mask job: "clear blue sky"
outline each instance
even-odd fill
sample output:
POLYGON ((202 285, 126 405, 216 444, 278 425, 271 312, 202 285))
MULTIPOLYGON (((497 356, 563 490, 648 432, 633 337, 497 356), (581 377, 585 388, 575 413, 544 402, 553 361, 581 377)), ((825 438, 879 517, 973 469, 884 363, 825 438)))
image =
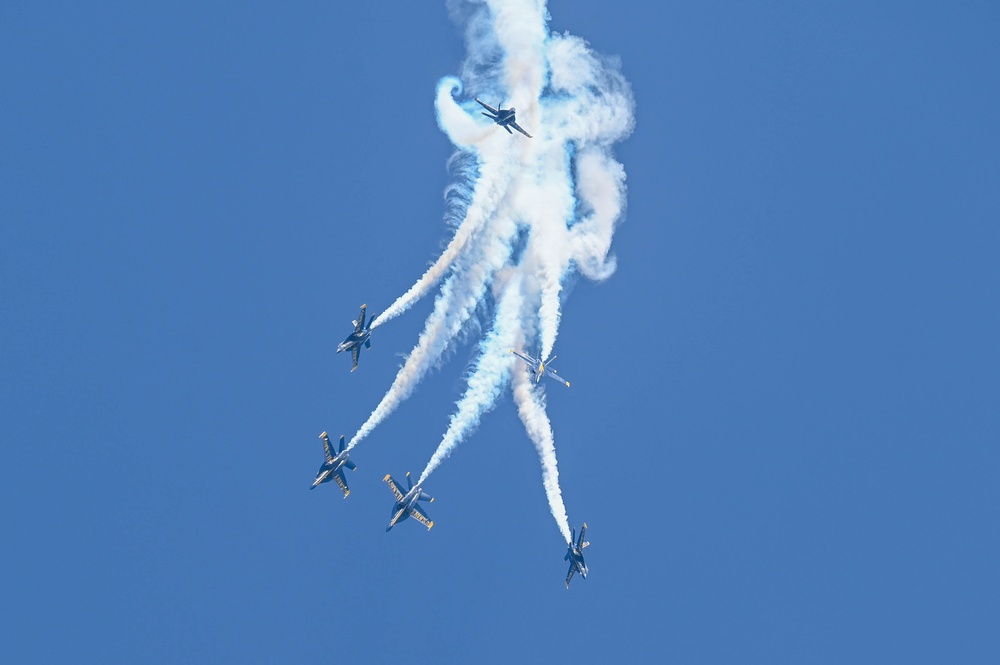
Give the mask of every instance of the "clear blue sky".
POLYGON ((348 501, 331 485, 307 491, 322 457, 318 432, 352 433, 374 407, 421 328, 429 301, 377 331, 357 373, 334 351, 362 302, 381 310, 416 279, 449 236, 441 220, 449 144, 434 122, 435 81, 458 70, 464 47, 441 2, 285 3, 4 3, 0 16, 0 400, 4 659, 17 663, 342 662, 663 662, 696 663, 996 662, 1000 545, 998 377, 1000 12, 994 3, 552 2, 552 29, 582 35, 600 52, 620 55, 637 100, 637 130, 617 151, 628 172, 629 213, 614 242, 619 271, 603 285, 577 280, 567 301, 557 351, 572 390, 548 390, 566 502, 573 525, 589 522, 591 576, 564 590, 564 546, 545 503, 536 456, 507 397, 433 478, 430 534, 410 521, 385 534, 391 498, 380 478, 422 468, 445 428, 474 350, 467 344, 356 452, 348 501))

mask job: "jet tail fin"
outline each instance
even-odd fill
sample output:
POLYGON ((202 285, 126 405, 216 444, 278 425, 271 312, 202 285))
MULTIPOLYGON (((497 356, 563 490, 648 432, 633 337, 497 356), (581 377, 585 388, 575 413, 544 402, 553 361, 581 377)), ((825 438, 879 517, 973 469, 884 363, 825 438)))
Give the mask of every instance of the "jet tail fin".
POLYGON ((345 447, 345 435, 341 435, 339 443, 339 448, 338 453, 343 452, 345 447))
POLYGON ((412 489, 413 487, 413 483, 412 478, 410 472, 407 472, 406 475, 407 484, 408 488, 407 487, 408 491, 412 489))

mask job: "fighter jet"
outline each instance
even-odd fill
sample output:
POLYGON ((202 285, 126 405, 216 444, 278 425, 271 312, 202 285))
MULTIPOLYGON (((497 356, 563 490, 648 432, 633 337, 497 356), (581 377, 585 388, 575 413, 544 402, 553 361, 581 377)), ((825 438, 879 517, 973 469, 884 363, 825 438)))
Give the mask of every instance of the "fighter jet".
POLYGON ((529 371, 532 374, 534 383, 540 382, 542 376, 547 375, 570 388, 570 383, 556 374, 554 370, 546 368, 556 357, 555 355, 551 356, 548 360, 542 361, 523 354, 511 348, 510 352, 527 362, 529 371))
POLYGON ((365 323, 366 304, 362 304, 360 311, 359 319, 352 322, 356 329, 341 343, 337 346, 337 354, 351 349, 353 362, 352 372, 357 369, 362 343, 366 348, 370 348, 370 343, 371 327, 376 317, 372 316, 368 321, 367 326, 365 323))
POLYGON ((489 113, 484 112, 481 114, 488 117, 512 134, 511 127, 529 138, 533 137, 517 124, 515 120, 515 113, 516 109, 512 106, 510 109, 494 108, 488 105, 477 98, 474 100, 487 109, 489 113))
POLYGON ((325 461, 320 468, 310 490, 314 489, 321 484, 334 479, 342 491, 345 499, 351 493, 346 481, 343 472, 344 467, 355 471, 356 465, 349 459, 349 455, 345 448, 345 436, 340 437, 339 450, 336 454, 326 431, 318 436, 324 441, 325 461))
POLYGON ((430 530, 434 524, 417 504, 418 501, 425 501, 434 502, 433 498, 423 492, 420 485, 413 486, 409 471, 406 475, 408 490, 404 495, 399 484, 388 473, 384 478, 396 498, 396 502, 392 509, 390 522, 386 530, 388 532, 394 525, 410 516, 423 524, 430 530))
POLYGON ((584 523, 581 529, 579 540, 574 544, 576 537, 574 528, 564 559, 570 562, 568 573, 565 581, 567 590, 571 580, 576 572, 579 572, 582 578, 586 580, 588 569, 583 554, 583 549, 589 546, 590 542, 585 542, 584 539, 588 524, 584 523))

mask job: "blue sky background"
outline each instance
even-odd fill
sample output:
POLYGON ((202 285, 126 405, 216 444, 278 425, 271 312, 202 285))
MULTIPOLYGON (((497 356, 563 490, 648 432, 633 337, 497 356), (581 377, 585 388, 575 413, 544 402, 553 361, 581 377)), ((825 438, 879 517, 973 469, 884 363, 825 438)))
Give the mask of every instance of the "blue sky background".
POLYGON ((603 285, 578 280, 566 304, 557 351, 571 390, 547 386, 570 522, 589 522, 591 576, 564 590, 564 547, 542 492, 538 461, 507 396, 431 481, 433 532, 408 522, 385 534, 391 499, 381 477, 421 471, 445 429, 474 348, 464 347, 357 450, 348 501, 332 486, 306 491, 323 457, 317 433, 352 434, 378 402, 430 310, 429 299, 378 331, 356 374, 335 350, 362 302, 383 310, 421 274, 449 236, 441 220, 450 146, 434 121, 435 81, 458 70, 464 46, 442 3, 79 3, 9 2, 0 7, 0 400, 4 659, 13 662, 639 662, 997 662, 1000 576, 998 313, 1000 12, 994 3, 587 2, 551 0, 552 29, 582 35, 600 52, 620 55, 637 100, 635 134, 617 150, 628 172, 629 210, 614 243, 620 269, 603 285))

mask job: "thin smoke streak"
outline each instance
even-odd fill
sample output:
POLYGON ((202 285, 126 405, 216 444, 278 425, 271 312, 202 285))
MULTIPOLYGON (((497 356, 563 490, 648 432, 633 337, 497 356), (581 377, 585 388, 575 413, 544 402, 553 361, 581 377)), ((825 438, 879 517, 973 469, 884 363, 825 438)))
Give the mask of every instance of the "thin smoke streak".
POLYGON ((475 367, 469 377, 467 390, 458 403, 447 430, 420 477, 419 483, 423 483, 430 475, 477 426, 483 414, 492 407, 508 380, 514 357, 508 351, 516 339, 519 331, 521 302, 520 287, 520 275, 516 275, 501 287, 494 326, 480 344, 480 354, 475 367))

